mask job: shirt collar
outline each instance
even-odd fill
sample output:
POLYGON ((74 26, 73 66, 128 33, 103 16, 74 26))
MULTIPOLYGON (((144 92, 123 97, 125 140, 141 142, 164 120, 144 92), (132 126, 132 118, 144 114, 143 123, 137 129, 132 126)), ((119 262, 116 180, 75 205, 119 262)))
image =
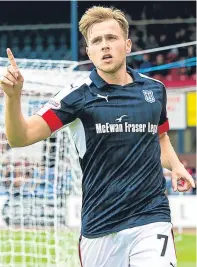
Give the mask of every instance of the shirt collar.
MULTIPOLYGON (((90 74, 90 78, 94 84, 95 84, 97 88, 101 88, 109 84, 99 76, 95 67, 90 74)), ((134 83, 144 83, 144 80, 137 71, 134 70, 127 66, 127 71, 132 77, 134 81, 134 83)))

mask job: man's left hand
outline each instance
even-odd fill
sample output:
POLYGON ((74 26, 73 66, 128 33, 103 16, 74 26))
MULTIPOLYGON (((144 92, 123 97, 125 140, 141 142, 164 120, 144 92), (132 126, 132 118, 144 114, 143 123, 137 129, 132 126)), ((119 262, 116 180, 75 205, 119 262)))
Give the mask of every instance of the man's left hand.
POLYGON ((182 164, 180 163, 181 164, 177 166, 172 169, 172 186, 174 191, 176 192, 178 190, 180 192, 184 192, 188 191, 191 187, 195 188, 195 183, 193 178, 188 172, 182 164))

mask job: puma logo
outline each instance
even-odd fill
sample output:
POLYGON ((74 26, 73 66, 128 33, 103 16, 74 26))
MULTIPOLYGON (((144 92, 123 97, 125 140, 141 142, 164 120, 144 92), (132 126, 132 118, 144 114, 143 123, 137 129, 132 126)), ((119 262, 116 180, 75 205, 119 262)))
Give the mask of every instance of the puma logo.
POLYGON ((108 103, 108 95, 106 96, 102 96, 104 95, 97 94, 98 99, 99 98, 104 98, 108 103))

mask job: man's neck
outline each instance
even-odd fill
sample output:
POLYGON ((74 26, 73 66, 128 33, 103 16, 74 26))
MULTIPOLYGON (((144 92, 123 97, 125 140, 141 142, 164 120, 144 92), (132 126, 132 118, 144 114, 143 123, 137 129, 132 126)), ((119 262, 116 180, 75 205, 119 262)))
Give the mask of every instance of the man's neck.
POLYGON ((125 67, 118 70, 117 72, 113 73, 107 73, 102 71, 98 69, 97 70, 98 75, 105 81, 109 84, 115 84, 123 86, 129 83, 131 83, 133 82, 133 78, 128 74, 126 70, 126 65, 125 67))

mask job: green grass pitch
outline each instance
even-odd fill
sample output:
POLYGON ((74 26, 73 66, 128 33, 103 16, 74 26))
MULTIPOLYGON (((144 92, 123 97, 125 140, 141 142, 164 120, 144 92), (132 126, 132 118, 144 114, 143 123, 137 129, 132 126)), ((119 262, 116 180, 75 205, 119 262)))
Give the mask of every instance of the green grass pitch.
MULTIPOLYGON (((196 267, 196 235, 194 234, 183 234, 180 239, 175 243, 176 247, 178 263, 178 266, 176 267, 196 267)), ((175 239, 176 241, 176 236, 175 239)))
MULTIPOLYGON (((53 237, 55 236, 54 232, 46 231, 25 231, 27 232, 14 231, 0 230, 0 267, 13 267, 17 266, 24 267, 36 267, 48 266, 49 261, 51 266, 62 267, 60 266, 69 267, 78 267, 80 266, 78 258, 78 234, 70 232, 70 233, 61 232, 60 234, 56 233, 56 239, 53 237), (60 253, 56 253, 55 246, 61 248, 57 251, 60 253), (54 264, 58 261, 59 263, 58 265, 54 264)), ((181 236, 175 237, 178 262, 178 267, 196 267, 196 234, 184 234, 181 236)))

